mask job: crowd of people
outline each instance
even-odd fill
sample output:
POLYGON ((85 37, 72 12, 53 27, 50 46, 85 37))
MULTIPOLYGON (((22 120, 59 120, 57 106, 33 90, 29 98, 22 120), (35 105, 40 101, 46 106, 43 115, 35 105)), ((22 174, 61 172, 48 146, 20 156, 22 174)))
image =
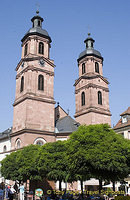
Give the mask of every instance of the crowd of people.
POLYGON ((13 185, 6 184, 6 185, 2 183, 1 185, 0 183, 0 200, 4 200, 5 199, 9 200, 18 199, 18 193, 19 195, 19 200, 24 200, 24 185, 22 184, 18 187, 16 183, 13 185))

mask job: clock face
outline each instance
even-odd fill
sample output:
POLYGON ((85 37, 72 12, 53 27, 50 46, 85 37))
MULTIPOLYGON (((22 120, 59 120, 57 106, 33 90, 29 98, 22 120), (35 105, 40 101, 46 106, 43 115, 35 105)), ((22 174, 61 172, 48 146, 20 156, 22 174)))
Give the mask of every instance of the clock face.
POLYGON ((39 62, 40 65, 43 66, 44 66, 45 63, 43 59, 40 59, 39 62))

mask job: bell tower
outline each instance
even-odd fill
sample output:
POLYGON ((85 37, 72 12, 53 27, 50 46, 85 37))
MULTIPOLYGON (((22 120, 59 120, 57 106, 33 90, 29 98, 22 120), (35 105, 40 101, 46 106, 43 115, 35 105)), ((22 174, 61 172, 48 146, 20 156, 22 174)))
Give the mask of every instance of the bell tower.
POLYGON ((48 135, 54 135, 54 107, 55 103, 53 94, 54 80, 54 61, 50 59, 50 55, 51 39, 47 31, 42 28, 43 18, 39 16, 39 11, 37 11, 35 16, 31 19, 32 23, 32 27, 24 36, 21 41, 22 43, 22 54, 21 59, 16 68, 17 75, 16 76, 16 91, 14 105, 13 103, 14 109, 13 125, 12 138, 12 145, 15 146, 15 142, 16 136, 21 140, 21 146, 27 145, 29 143, 34 143, 35 138, 44 136, 44 140, 48 141, 48 135))
POLYGON ((87 38, 84 42, 86 45, 86 49, 82 52, 80 54, 78 59, 79 77, 75 82, 74 87, 75 85, 75 92, 76 110, 75 115, 76 121, 80 123, 81 124, 88 124, 86 125, 92 124, 109 123, 107 124, 111 125, 111 114, 109 108, 109 92, 108 85, 109 83, 107 79, 103 76, 103 58, 100 53, 100 52, 94 49, 94 43, 95 41, 90 37, 90 33, 89 33, 87 38))

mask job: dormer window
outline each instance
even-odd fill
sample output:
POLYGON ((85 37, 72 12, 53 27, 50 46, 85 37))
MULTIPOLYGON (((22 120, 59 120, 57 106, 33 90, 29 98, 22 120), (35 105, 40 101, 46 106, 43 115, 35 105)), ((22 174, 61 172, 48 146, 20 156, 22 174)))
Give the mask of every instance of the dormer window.
POLYGON ((124 116, 122 118, 122 123, 126 123, 127 122, 127 118, 128 117, 124 116))

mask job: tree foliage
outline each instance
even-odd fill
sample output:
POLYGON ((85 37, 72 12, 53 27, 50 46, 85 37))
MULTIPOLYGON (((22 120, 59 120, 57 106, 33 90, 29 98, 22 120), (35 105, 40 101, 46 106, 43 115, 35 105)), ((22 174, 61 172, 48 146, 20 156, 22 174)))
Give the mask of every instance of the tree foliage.
POLYGON ((6 179, 12 180, 14 181, 18 180, 19 182, 21 181, 25 181, 29 179, 31 180, 34 179, 41 179, 41 178, 38 172, 37 167, 36 160, 38 151, 40 147, 37 145, 30 145, 26 147, 25 147, 21 150, 16 151, 18 152, 13 152, 9 155, 5 156, 7 157, 1 161, 1 170, 2 176, 6 179))
POLYGON ((41 180, 46 177, 48 180, 59 181, 59 189, 61 189, 61 182, 71 182, 79 180, 81 181, 81 187, 84 180, 91 178, 95 178, 112 181, 112 182, 120 180, 126 177, 130 172, 130 142, 114 132, 107 124, 97 124, 99 125, 80 126, 75 132, 71 134, 69 141, 59 141, 52 143, 48 143, 42 146, 35 145, 31 145, 23 148, 23 149, 6 156, 6 158, 2 160, 1 165, 1 172, 5 179, 16 180, 20 181, 33 180, 41 180))
POLYGON ((39 172, 42 176, 47 178, 48 180, 59 181, 60 185, 59 184, 59 189, 61 189, 61 182, 64 181, 65 181, 67 174, 67 166, 66 153, 66 149, 65 142, 63 141, 59 141, 52 143, 48 143, 41 147, 39 154, 39 158, 38 165, 39 172))
POLYGON ((90 125, 88 126, 84 125, 79 127, 76 132, 72 133, 69 140, 68 141, 68 146, 67 151, 69 163, 70 170, 73 171, 74 174, 79 173, 82 177, 82 174, 86 174, 86 175, 90 173, 92 177, 105 179, 113 181, 116 181, 121 179, 127 176, 129 172, 129 164, 128 166, 129 158, 130 142, 114 132, 107 124, 100 124, 96 125, 90 125))

